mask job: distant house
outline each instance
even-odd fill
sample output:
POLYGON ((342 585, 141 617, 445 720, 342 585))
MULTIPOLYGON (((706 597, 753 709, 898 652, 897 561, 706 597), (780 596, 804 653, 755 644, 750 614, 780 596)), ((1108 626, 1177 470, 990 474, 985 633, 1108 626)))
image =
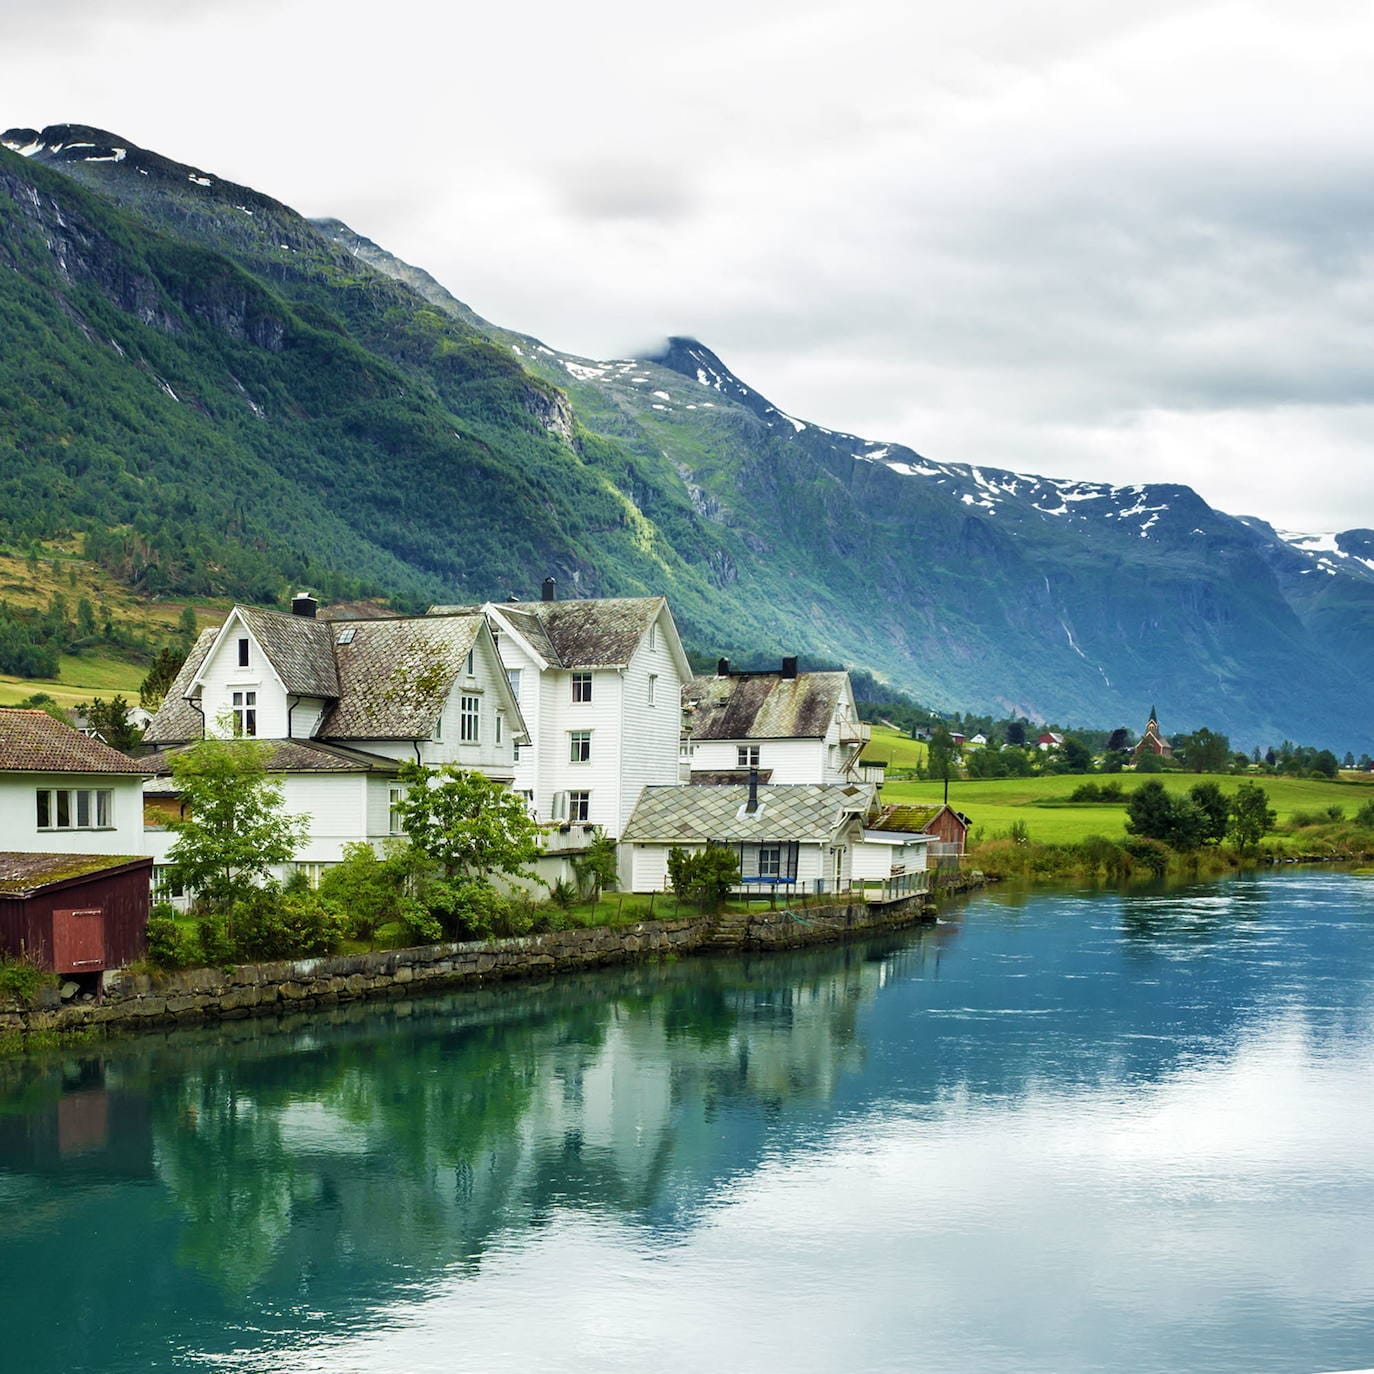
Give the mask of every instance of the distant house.
POLYGON ((170 766, 174 752, 207 734, 255 738, 268 745, 267 769, 282 776, 285 811, 309 816, 310 831, 294 864, 316 880, 323 866, 338 862, 345 844, 359 840, 378 844, 401 831, 397 806, 404 789, 396 777, 403 763, 454 764, 508 784, 515 778, 515 747, 528 736, 486 619, 481 613, 346 621, 316 619, 314 599, 300 596, 289 615, 236 605, 220 628, 203 632, 143 738, 159 751, 143 762, 156 776, 147 788, 147 840, 139 845, 162 864, 175 839, 165 822, 181 808, 170 766))
POLYGON ((986 746, 988 742, 987 737, 980 732, 970 738, 968 742, 971 746, 980 748, 986 746))
POLYGON ((540 601, 489 603, 477 608, 435 607, 432 612, 481 611, 490 623, 512 692, 519 702, 529 736, 516 753, 513 784, 541 821, 577 828, 596 827, 618 838, 644 786, 678 782, 682 686, 692 673, 665 597, 557 600, 551 577, 540 601))
POLYGON ((1059 749, 1063 746, 1064 736, 1058 732, 1045 731, 1039 735, 1036 742, 1037 748, 1043 752, 1047 752, 1059 749))
POLYGON ((869 820, 869 831, 926 835, 931 838, 930 855, 937 863, 946 866, 957 863, 965 851, 970 819, 946 804, 898 804, 883 806, 875 817, 869 820))
POLYGON ((0 952, 34 961, 40 967, 67 975, 92 975, 136 961, 145 955, 152 860, 146 857, 60 853, 24 853, 0 852, 0 952))
POLYGON ((1160 732, 1155 710, 1152 706, 1148 722, 1144 733, 1132 752, 1136 762, 1145 754, 1153 754, 1166 758, 1173 757, 1173 749, 1169 742, 1160 732))
POLYGON ((145 765, 37 710, 0 709, 0 841, 7 851, 23 851, 118 855, 144 852, 141 794, 142 780, 151 770, 145 765))
POLYGON ((864 818, 873 796, 872 789, 858 784, 773 784, 756 786, 657 786, 644 789, 622 837, 622 856, 630 890, 640 892, 662 891, 668 888, 668 854, 676 846, 693 852, 711 844, 727 846, 738 855, 744 890, 825 893, 848 890, 854 880, 853 855, 863 836, 864 818))
POLYGON ((871 727, 860 719, 847 671, 798 672, 797 658, 787 657, 776 671, 733 672, 727 659, 720 659, 715 675, 697 677, 688 682, 682 693, 684 743, 692 775, 732 773, 744 780, 752 768, 768 772, 771 784, 847 784, 866 780, 859 756, 871 736, 871 727))

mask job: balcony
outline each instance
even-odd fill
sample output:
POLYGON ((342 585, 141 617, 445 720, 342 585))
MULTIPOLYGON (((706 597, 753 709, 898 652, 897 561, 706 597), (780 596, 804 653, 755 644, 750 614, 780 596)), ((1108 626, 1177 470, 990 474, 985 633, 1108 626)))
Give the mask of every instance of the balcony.
POLYGON ((840 741, 845 744, 866 744, 870 741, 872 734, 872 729, 869 723, 858 720, 841 720, 839 724, 840 741))

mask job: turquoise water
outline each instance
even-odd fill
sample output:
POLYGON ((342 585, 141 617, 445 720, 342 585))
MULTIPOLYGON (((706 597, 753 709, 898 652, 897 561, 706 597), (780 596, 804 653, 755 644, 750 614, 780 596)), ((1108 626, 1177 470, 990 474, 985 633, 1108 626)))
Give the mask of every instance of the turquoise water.
POLYGON ((1374 1365, 1374 879, 1302 872, 1147 894, 1040 893, 980 895, 935 929, 806 955, 686 961, 672 965, 136 1040, 42 1064, 0 1066, 0 1369, 7 1371, 789 1371, 1321 1371, 1374 1365))

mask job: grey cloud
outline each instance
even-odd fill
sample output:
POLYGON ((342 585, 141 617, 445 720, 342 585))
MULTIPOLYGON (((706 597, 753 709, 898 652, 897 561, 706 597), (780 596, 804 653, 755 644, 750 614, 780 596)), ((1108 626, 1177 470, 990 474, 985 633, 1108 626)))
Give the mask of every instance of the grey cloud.
POLYGON ((636 161, 592 160, 576 162, 559 170, 553 186, 561 208, 574 217, 589 220, 635 220, 667 224, 680 222, 690 216, 696 203, 696 197, 686 179, 672 168, 648 166, 636 161))

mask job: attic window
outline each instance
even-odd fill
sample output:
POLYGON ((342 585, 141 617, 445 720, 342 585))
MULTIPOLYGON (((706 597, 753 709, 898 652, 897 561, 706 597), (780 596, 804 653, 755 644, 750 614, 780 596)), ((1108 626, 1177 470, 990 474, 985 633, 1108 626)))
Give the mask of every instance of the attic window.
POLYGON ((648 632, 648 647, 651 651, 656 648, 656 636, 657 624, 654 622, 650 624, 648 632))
POLYGON ((243 667, 248 667, 250 662, 249 653, 249 646, 250 642, 247 637, 240 637, 237 642, 238 666, 243 667))
POLYGON ((351 625, 340 630, 336 643, 341 646, 350 644, 353 640, 357 628, 351 625))
POLYGON ((466 674, 471 677, 475 671, 475 648, 470 648, 467 653, 466 664, 466 674))

